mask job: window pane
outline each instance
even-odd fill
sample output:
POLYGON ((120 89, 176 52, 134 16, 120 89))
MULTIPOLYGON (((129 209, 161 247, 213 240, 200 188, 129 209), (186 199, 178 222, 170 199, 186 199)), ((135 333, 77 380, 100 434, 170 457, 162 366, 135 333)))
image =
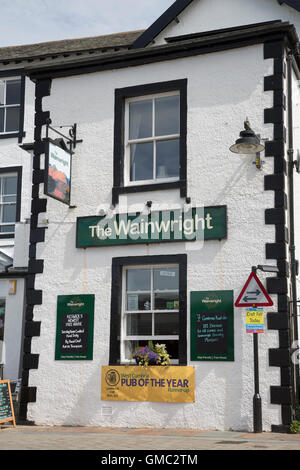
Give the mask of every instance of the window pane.
POLYGON ((20 100, 21 88, 21 82, 18 78, 18 80, 11 80, 7 81, 6 101, 6 105, 20 104, 21 98, 20 100))
POLYGON ((177 265, 173 267, 169 267, 155 268, 154 271, 154 291, 161 290, 159 291, 166 290, 179 290, 179 269, 177 265))
POLYGON ((135 336, 152 335, 152 313, 137 313, 135 314, 128 314, 126 317, 126 331, 128 336, 135 336))
POLYGON ((2 80, 0 80, 0 105, 4 105, 5 103, 5 82, 2 80))
POLYGON ((9 177, 4 177, 3 180, 3 187, 2 192, 3 190, 3 195, 13 195, 17 194, 17 176, 13 176, 9 177))
POLYGON ((20 108, 18 107, 13 107, 11 108, 6 108, 6 132, 9 132, 18 131, 19 127, 19 122, 20 108))
POLYGON ((179 138, 174 140, 162 141, 157 142, 156 153, 156 178, 164 178, 179 177, 179 138))
POLYGON ((179 333, 179 313, 156 313, 155 316, 155 335, 178 335, 179 333))
POLYGON ((4 132, 4 115, 5 111, 4 108, 0 108, 0 132, 4 132))
POLYGON ((180 123, 179 110, 180 104, 179 95, 174 96, 159 98, 155 99, 155 135, 157 136, 179 134, 180 130, 180 123))
POLYGON ((0 233, 14 233, 15 229, 15 226, 13 225, 3 225, 5 226, 0 226, 0 233))
POLYGON ((16 205, 12 204, 8 205, 4 205, 2 208, 2 222, 4 223, 15 222, 16 220, 16 205))
POLYGON ((154 297, 154 308, 157 310, 175 310, 179 309, 179 294, 177 293, 156 293, 154 297))
POLYGON ((127 291, 146 291, 150 292, 151 288, 151 271, 150 269, 146 269, 140 268, 142 269, 128 269, 127 272, 127 291))
POLYGON ((152 100, 146 100, 142 101, 134 102, 129 104, 130 125, 129 136, 130 139, 137 139, 151 137, 152 135, 152 100))
POLYGON ((148 294, 127 294, 127 311, 150 310, 151 308, 151 298, 150 293, 148 294))
POLYGON ((130 146, 131 153, 130 172, 130 181, 153 180, 153 143, 152 143, 135 144, 130 146))

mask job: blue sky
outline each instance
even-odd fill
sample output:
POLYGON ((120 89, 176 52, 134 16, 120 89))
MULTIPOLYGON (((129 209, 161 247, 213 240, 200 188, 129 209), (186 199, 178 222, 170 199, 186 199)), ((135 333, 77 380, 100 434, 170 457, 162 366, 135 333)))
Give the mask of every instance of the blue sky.
POLYGON ((1 0, 1 14, 0 47, 56 40, 99 35, 127 31, 143 29, 150 26, 175 0, 1 0))

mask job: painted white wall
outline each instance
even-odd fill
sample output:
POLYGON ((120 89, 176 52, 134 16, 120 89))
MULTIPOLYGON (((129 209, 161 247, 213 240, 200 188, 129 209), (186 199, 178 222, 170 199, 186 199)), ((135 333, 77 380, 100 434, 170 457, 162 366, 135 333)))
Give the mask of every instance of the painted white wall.
POLYGON ((195 0, 178 16, 179 22, 178 24, 174 21, 165 28, 155 39, 155 45, 165 44, 165 38, 187 34, 214 30, 276 20, 288 21, 296 26, 299 35, 300 33, 300 13, 294 9, 285 5, 280 6, 276 0, 253 0, 249 1, 233 0, 201 0, 195 0))
MULTIPOLYGON (((78 123, 78 138, 84 141, 77 148, 73 161, 72 202, 78 208, 70 209, 49 197, 47 211, 49 222, 45 243, 38 245, 37 257, 45 260, 44 274, 36 278, 36 289, 43 289, 43 304, 34 310, 34 320, 41 321, 41 337, 32 339, 32 353, 40 354, 39 368, 30 372, 30 386, 37 387, 37 402, 28 406, 28 418, 37 424, 133 427, 178 427, 185 428, 251 430, 252 426, 253 372, 253 353, 252 336, 245 333, 245 309, 235 309, 235 359, 234 363, 206 362, 191 362, 189 349, 190 329, 190 292, 196 290, 214 290, 233 289, 236 298, 255 264, 271 264, 271 260, 265 260, 265 242, 275 242, 275 228, 264 224, 264 209, 274 207, 274 193, 264 191, 264 175, 273 173, 273 159, 267 159, 262 170, 257 170, 250 156, 239 156, 231 153, 228 148, 237 138, 247 115, 256 132, 267 138, 272 138, 273 126, 264 124, 264 108, 272 107, 272 93, 263 93, 263 78, 273 72, 273 60, 263 61, 263 45, 125 69, 53 80, 51 96, 43 99, 43 110, 50 110, 53 125, 78 123), (96 214, 99 207, 111 204, 113 172, 114 90, 122 87, 183 78, 188 78, 188 193, 194 206, 227 204, 228 208, 228 239, 195 244, 173 243, 160 245, 79 249, 75 248, 76 217, 96 214), (101 366, 108 364, 111 288, 111 265, 113 257, 166 254, 188 253, 188 299, 187 314, 188 364, 196 366, 196 403, 190 404, 100 402, 101 366), (76 294, 95 294, 94 360, 82 362, 54 361, 57 295, 76 294), (112 417, 102 416, 102 408, 111 407, 112 417)), ((281 423, 281 407, 270 404, 270 385, 280 385, 280 369, 268 366, 268 349, 278 347, 278 332, 267 331, 259 339, 260 372, 264 430, 269 430, 271 425, 281 423)), ((130 195, 128 203, 154 201, 154 208, 162 203, 182 204, 177 190, 130 195)))
POLYGON ((10 295, 8 294, 9 282, 9 278, 7 279, 0 280, 0 298, 6 301, 4 332, 5 356, 5 363, 3 371, 3 379, 16 380, 20 378, 20 360, 22 337, 23 320, 24 298, 24 279, 17 279, 16 294, 10 295))

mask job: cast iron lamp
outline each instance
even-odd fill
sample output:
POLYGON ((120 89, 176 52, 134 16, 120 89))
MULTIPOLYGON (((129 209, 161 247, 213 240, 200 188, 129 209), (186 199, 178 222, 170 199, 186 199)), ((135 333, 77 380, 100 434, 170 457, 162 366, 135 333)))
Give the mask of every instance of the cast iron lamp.
POLYGON ((240 139, 236 140, 235 144, 230 147, 230 151, 237 154, 256 154, 256 162, 255 160, 256 167, 260 169, 262 165, 260 157, 260 153, 266 148, 261 144, 259 136, 255 134, 251 127, 247 117, 244 123, 244 130, 240 132, 240 139))

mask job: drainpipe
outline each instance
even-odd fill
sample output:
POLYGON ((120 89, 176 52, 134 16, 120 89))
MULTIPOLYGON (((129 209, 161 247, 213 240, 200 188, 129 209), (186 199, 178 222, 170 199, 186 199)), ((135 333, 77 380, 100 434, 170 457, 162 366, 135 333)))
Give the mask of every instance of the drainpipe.
MULTIPOLYGON (((287 63, 288 69, 287 74, 288 96, 288 179, 289 191, 288 195, 289 201, 289 235, 290 239, 289 243, 290 259, 291 288, 292 290, 292 316, 294 335, 293 341, 298 341, 298 330, 297 307, 297 295, 296 274, 297 270, 295 254, 295 236, 294 213, 294 164, 293 131, 293 119, 292 96, 292 67, 294 60, 293 51, 290 51, 287 58, 287 63)), ((298 403, 299 375, 299 365, 296 365, 294 372, 296 372, 295 382, 296 388, 295 398, 298 403)))

